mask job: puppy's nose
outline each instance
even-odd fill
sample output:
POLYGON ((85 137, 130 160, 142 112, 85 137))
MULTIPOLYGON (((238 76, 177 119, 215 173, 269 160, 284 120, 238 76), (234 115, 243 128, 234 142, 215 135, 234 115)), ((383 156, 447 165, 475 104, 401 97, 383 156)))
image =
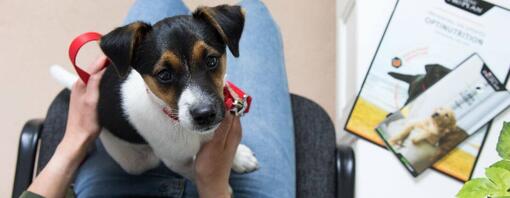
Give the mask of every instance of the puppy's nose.
POLYGON ((212 105, 200 105, 190 109, 190 113, 192 117, 196 124, 201 125, 205 125, 209 124, 215 119, 216 113, 212 105))
POLYGON ((439 116, 439 113, 435 112, 432 116, 432 117, 436 117, 439 116))

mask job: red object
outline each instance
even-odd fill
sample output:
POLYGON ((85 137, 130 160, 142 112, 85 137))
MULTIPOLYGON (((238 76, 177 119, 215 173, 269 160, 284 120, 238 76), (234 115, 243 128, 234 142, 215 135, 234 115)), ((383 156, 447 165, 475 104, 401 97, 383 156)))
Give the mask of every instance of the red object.
MULTIPOLYGON (((241 89, 231 82, 227 80, 224 89, 224 98, 225 105, 229 111, 234 112, 235 114, 240 116, 244 114, 249 112, 252 99, 252 97, 248 95, 241 89)), ((87 84, 91 74, 88 73, 76 64, 76 58, 81 47, 87 43, 93 41, 97 41, 101 39, 102 35, 96 32, 86 32, 76 37, 71 43, 69 49, 69 57, 78 75, 83 82, 87 84)), ((171 114, 168 109, 164 108, 163 110, 171 119, 177 120, 178 118, 171 114)), ((104 67, 109 64, 108 60, 102 67, 104 67)))
MULTIPOLYGON (((78 75, 82 81, 86 84, 87 84, 90 76, 90 74, 88 73, 76 64, 76 61, 77 55, 81 47, 87 43, 93 41, 97 41, 101 39, 102 35, 96 32, 86 32, 76 37, 71 43, 69 49, 69 57, 78 75)), ((104 67, 110 63, 106 62, 102 67, 104 67)))
POLYGON ((161 110, 169 117, 173 120, 176 121, 178 121, 178 116, 172 113, 170 108, 169 107, 166 107, 161 110))
POLYGON ((226 81, 226 84, 224 88, 225 106, 231 111, 232 111, 238 115, 243 115, 244 113, 248 113, 250 109, 252 98, 252 97, 248 95, 241 89, 236 86, 236 85, 229 81, 226 81))

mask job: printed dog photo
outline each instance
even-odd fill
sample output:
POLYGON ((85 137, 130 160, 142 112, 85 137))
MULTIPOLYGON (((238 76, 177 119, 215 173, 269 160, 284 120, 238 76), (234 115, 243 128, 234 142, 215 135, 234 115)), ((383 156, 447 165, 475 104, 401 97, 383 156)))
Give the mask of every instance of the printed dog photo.
MULTIPOLYGON (((414 168, 419 172, 420 172, 428 167, 430 163, 441 157, 456 145, 455 142, 459 142, 467 137, 467 133, 461 129, 457 127, 455 113, 450 107, 439 107, 428 117, 406 125, 400 125, 404 127, 399 130, 390 130, 397 132, 394 134, 389 134, 388 142, 396 152, 401 153, 414 168)), ((398 125, 402 122, 396 122, 392 125, 398 125)), ((400 127, 398 126, 390 126, 393 127, 400 127)))
POLYGON ((426 72, 423 74, 406 74, 394 72, 388 72, 388 75, 396 79, 404 82, 409 84, 407 91, 408 97, 405 103, 406 104, 415 99, 419 95, 449 73, 452 69, 447 68, 442 65, 438 64, 428 64, 424 67, 426 72))
POLYGON ((412 101, 408 100, 405 106, 398 111, 389 114, 385 120, 380 123, 376 130, 387 146, 414 176, 417 176, 470 136, 474 134, 493 117, 510 104, 509 93, 503 84, 477 54, 472 54, 459 64, 455 69, 450 71, 446 70, 439 65, 426 65, 426 75, 411 75, 390 73, 395 79, 409 82, 409 99, 415 97, 412 101), (415 92, 419 92, 421 87, 431 86, 419 95, 414 95, 415 92))
POLYGON ((447 107, 440 107, 429 117, 419 122, 413 123, 406 127, 401 132, 396 134, 390 138, 389 143, 392 145, 400 145, 409 137, 411 132, 417 133, 411 140, 412 144, 419 144, 423 142, 428 143, 431 145, 436 146, 438 143, 439 139, 455 129, 456 127, 456 122, 455 115, 452 109, 447 107))

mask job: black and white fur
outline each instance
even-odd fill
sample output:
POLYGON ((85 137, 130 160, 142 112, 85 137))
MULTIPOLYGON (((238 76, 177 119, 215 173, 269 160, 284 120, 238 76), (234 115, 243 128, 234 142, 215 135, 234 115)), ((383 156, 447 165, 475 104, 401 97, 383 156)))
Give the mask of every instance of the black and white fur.
MULTIPOLYGON (((178 111, 178 121, 170 119, 161 109, 169 106, 168 102, 157 96, 144 79, 153 77, 147 74, 152 68, 155 61, 147 68, 137 67, 141 63, 133 62, 123 63, 132 66, 123 70, 120 63, 115 58, 116 54, 108 52, 108 48, 102 46, 103 50, 113 64, 107 68, 100 85, 100 99, 98 110, 101 123, 104 127, 100 135, 100 139, 109 155, 129 174, 140 174, 158 166, 161 160, 170 169, 189 179, 194 180, 192 168, 195 156, 198 152, 202 144, 211 139, 222 118, 220 113, 216 116, 216 120, 209 126, 205 128, 198 128, 191 114, 191 108, 204 102, 219 101, 218 97, 206 86, 199 83, 204 80, 188 79, 179 89, 175 96, 177 103, 175 107, 178 111)), ((254 171, 259 167, 258 162, 253 153, 247 146, 240 144, 235 155, 232 169, 237 172, 242 173, 254 171)), ((237 43, 224 40, 231 36, 229 30, 222 29, 209 38, 200 38, 212 43, 220 43, 216 49, 224 54, 220 47, 228 46, 238 56, 237 43)), ((206 10, 202 13, 216 15, 223 14, 221 20, 226 20, 241 9, 237 6, 220 6, 213 8, 198 8, 206 10)), ((56 79, 69 88, 77 78, 60 67, 51 67, 51 73, 56 79)), ((184 19, 196 23, 197 29, 203 26, 204 31, 220 28, 226 28, 223 21, 215 21, 212 26, 207 25, 208 20, 215 20, 215 15, 206 19, 184 19)), ((136 56, 136 61, 152 62, 144 57, 153 57, 160 52, 156 51, 138 50, 136 56)), ((169 30, 155 26, 153 30, 162 33, 169 30)), ((184 40, 180 45, 189 45, 184 40)), ((233 21, 228 21, 227 25, 233 25, 233 21)), ((165 19, 170 24, 173 19, 165 19)), ((195 75, 190 72, 187 77, 195 75)), ((119 31, 127 31, 125 28, 119 31)))

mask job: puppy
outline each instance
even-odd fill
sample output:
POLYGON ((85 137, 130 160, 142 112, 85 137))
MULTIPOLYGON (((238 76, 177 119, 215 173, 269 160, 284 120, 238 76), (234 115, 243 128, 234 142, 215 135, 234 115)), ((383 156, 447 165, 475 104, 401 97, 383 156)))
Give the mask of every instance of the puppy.
POLYGON ((389 72, 388 74, 394 78, 405 82, 409 84, 408 93, 408 98, 404 104, 407 104, 414 99, 423 92, 449 73, 451 71, 450 69, 438 64, 430 64, 425 66, 426 73, 424 74, 412 75, 396 73, 397 72, 389 72))
POLYGON ((418 144, 422 142, 426 142, 434 146, 438 146, 440 139, 451 132, 455 131, 456 127, 456 121, 454 111, 450 108, 446 108, 443 107, 436 109, 434 113, 428 118, 419 122, 411 124, 402 131, 393 136, 389 141, 390 144, 396 146, 402 145, 404 141, 408 138, 411 132, 418 133, 413 136, 412 141, 413 144, 418 144))
MULTIPOLYGON (((230 50, 235 57, 239 57, 239 44, 244 24, 244 14, 239 6, 222 5, 215 7, 200 7, 191 16, 185 15, 166 18, 152 25, 142 22, 135 22, 115 29, 103 37, 100 42, 100 47, 111 63, 106 70, 100 84, 100 96, 98 104, 99 121, 103 128, 100 138, 107 152, 128 174, 140 174, 159 165, 160 160, 170 169, 189 179, 194 181, 193 168, 194 158, 202 144, 210 140, 225 115, 223 88, 225 84, 226 62, 226 47, 230 50)), ((251 150, 247 146, 240 144, 233 160, 233 170, 242 173, 254 171, 258 168, 258 162, 251 150)))

